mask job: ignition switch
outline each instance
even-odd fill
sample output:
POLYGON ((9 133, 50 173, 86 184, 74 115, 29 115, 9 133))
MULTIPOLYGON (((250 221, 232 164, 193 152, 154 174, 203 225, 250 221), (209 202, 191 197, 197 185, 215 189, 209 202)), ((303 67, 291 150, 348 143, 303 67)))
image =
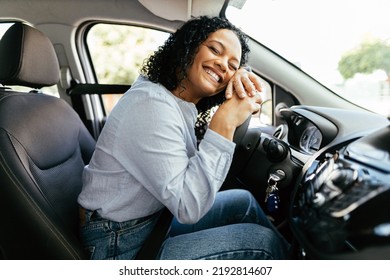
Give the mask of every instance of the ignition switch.
POLYGON ((277 162, 284 160, 287 155, 287 149, 283 144, 278 141, 274 139, 265 139, 263 146, 267 154, 267 156, 270 161, 277 162))

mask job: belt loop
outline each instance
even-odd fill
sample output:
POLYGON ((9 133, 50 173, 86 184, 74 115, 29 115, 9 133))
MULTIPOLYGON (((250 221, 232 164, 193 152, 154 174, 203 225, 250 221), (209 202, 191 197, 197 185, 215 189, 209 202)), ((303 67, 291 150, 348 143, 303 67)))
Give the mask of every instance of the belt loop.
POLYGON ((97 211, 95 209, 94 211, 88 210, 80 206, 79 207, 79 216, 80 226, 82 226, 86 224, 86 223, 91 221, 99 217, 99 215, 97 211))
POLYGON ((79 210, 79 224, 80 226, 84 226, 86 223, 86 210, 82 207, 80 205, 79 210))

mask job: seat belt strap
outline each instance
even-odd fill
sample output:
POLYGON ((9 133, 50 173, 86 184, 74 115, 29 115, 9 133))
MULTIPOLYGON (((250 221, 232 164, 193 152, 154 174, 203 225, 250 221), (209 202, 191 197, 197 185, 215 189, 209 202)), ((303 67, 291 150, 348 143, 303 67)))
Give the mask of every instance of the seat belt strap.
POLYGON ((135 259, 140 260, 152 260, 156 259, 160 251, 162 245, 168 234, 170 229, 173 216, 166 206, 162 211, 162 212, 154 228, 151 233, 146 240, 137 255, 135 259))

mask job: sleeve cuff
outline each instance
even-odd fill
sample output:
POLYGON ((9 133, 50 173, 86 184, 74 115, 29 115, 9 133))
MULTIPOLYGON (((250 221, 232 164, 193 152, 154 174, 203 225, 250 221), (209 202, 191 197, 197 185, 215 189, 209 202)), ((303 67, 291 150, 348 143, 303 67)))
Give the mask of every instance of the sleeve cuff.
POLYGON ((203 140, 213 144, 215 146, 220 150, 223 151, 230 153, 228 154, 233 154, 236 145, 234 142, 230 141, 216 132, 210 129, 207 129, 205 134, 203 140))

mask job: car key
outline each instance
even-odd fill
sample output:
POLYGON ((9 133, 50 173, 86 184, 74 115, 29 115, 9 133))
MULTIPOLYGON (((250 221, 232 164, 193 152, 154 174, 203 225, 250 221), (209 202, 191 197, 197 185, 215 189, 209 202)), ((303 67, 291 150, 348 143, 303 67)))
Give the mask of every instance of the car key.
POLYGON ((278 182, 281 178, 280 177, 275 175, 276 174, 270 174, 270 176, 268 180, 268 186, 266 190, 266 196, 265 200, 267 209, 270 212, 274 212, 278 210, 279 209, 280 197, 279 197, 277 184, 278 182))

